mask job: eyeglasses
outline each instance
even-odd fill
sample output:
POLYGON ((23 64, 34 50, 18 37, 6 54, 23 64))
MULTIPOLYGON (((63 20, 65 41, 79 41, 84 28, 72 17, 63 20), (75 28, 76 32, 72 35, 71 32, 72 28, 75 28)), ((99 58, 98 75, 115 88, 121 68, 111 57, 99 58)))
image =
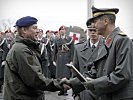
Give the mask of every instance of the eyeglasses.
POLYGON ((96 32, 96 29, 87 29, 91 32, 93 31, 96 32))

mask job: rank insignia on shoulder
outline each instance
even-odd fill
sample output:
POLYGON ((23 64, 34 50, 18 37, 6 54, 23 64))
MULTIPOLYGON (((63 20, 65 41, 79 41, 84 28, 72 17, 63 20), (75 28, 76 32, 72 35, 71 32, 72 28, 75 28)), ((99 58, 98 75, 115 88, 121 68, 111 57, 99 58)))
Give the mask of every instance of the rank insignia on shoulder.
POLYGON ((109 46, 112 40, 112 37, 109 37, 106 42, 106 45, 109 46))
POLYGON ((83 42, 79 42, 74 45, 76 45, 84 43, 86 41, 81 41, 83 42))

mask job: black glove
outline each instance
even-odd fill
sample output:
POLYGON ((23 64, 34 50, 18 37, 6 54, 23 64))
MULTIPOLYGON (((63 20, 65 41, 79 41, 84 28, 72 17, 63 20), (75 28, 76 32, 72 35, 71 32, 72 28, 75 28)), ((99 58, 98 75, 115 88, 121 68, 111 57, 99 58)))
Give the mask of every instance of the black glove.
POLYGON ((94 90, 94 85, 90 82, 94 80, 90 78, 86 78, 87 80, 87 82, 82 82, 82 83, 86 89, 90 90, 94 90))

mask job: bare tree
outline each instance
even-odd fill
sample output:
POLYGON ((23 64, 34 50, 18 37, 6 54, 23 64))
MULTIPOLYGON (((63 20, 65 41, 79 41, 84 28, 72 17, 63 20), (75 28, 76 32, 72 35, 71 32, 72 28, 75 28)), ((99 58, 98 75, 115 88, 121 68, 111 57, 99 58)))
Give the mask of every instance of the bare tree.
POLYGON ((1 25, 0 23, 0 29, 4 31, 9 30, 7 29, 11 30, 15 21, 14 19, 8 18, 9 19, 4 19, 0 21, 1 25))

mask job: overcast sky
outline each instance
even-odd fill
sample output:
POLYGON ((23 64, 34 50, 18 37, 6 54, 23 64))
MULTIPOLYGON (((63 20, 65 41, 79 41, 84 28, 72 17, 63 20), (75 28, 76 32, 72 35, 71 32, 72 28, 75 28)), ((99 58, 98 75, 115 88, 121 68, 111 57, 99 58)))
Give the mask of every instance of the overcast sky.
MULTIPOLYGON (((0 0, 0 20, 9 18, 15 20, 24 16, 32 16, 36 17, 39 21, 38 22, 38 26, 46 31, 47 30, 49 29, 54 30, 58 30, 58 28, 62 25, 71 26, 69 25, 75 26, 79 26, 85 29, 86 28, 87 12, 87 0, 0 0)), ((125 33, 129 35, 129 37, 133 38, 133 33, 132 15, 132 8, 133 0, 94 0, 94 3, 96 7, 100 8, 107 7, 105 8, 111 7, 109 8, 116 7, 120 9, 120 11, 117 15, 116 26, 120 26, 120 27, 125 33)))
POLYGON ((14 19, 12 18, 17 19, 24 16, 32 16, 36 17, 39 21, 38 22, 39 27, 43 28, 44 29, 49 29, 58 30, 58 28, 62 25, 70 26, 70 25, 74 26, 74 25, 78 26, 85 27, 85 23, 87 19, 87 0, 0 0, 3 3, 0 3, 0 16, 3 18, 10 18, 14 19))

